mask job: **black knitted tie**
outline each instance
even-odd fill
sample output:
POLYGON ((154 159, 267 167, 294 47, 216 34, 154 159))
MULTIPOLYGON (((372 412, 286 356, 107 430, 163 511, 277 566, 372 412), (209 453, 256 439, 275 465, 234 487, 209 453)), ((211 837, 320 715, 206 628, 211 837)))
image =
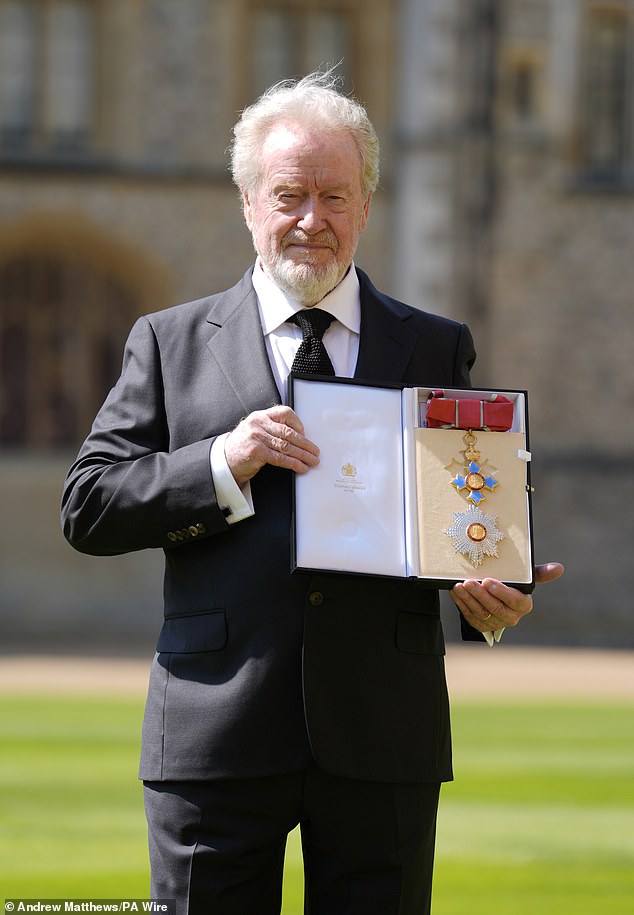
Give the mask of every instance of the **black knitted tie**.
POLYGON ((291 371, 327 375, 335 375, 334 368, 323 343, 322 338, 327 328, 334 319, 333 315, 323 310, 314 307, 301 310, 287 320, 296 324, 301 329, 303 338, 295 356, 291 371))

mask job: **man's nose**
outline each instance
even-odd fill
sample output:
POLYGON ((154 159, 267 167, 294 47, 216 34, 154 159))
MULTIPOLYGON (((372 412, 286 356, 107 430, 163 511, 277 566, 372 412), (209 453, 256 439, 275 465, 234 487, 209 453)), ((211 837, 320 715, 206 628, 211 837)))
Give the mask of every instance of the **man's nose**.
POLYGON ((320 232, 325 226, 326 221, 324 217, 323 206, 319 200, 308 198, 303 204, 298 225, 303 230, 308 233, 313 234, 320 232))

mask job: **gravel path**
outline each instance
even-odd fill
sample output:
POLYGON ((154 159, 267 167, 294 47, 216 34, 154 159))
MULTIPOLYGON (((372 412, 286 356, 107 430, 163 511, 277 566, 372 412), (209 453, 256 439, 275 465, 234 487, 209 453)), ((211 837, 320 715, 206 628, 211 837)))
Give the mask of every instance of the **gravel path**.
MULTIPOLYGON (((566 698, 634 700, 634 653, 601 650, 524 648, 500 645, 490 649, 484 645, 459 645, 449 644, 446 661, 450 694, 456 698, 490 699, 550 696, 566 698)), ((0 692, 31 692, 134 695, 144 696, 147 685, 150 659, 38 656, 0 656, 0 692)))

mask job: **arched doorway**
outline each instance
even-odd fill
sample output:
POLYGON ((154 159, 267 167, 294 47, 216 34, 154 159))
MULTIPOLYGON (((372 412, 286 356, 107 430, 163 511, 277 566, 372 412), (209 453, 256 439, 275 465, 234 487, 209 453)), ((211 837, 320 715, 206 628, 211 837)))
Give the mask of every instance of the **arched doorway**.
POLYGON ((132 323, 141 310, 133 292, 128 290, 111 274, 68 254, 20 253, 0 265, 0 445, 38 451, 77 445, 86 435, 96 412, 119 373, 123 344, 132 323))

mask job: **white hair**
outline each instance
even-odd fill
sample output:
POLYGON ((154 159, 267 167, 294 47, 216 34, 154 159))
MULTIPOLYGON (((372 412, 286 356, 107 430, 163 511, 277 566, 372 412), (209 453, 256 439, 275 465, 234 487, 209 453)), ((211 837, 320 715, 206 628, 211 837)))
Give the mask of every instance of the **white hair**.
POLYGON ((299 80, 284 80, 271 87, 255 102, 244 110, 233 131, 234 139, 231 148, 231 169, 234 182, 242 192, 252 192, 257 185, 260 174, 261 151, 267 136, 277 123, 291 121, 308 128, 316 127, 322 130, 348 130, 358 147, 362 165, 362 191, 366 198, 376 190, 379 176, 379 142, 373 126, 363 106, 356 100, 343 94, 339 88, 340 81, 331 70, 316 71, 299 80))

